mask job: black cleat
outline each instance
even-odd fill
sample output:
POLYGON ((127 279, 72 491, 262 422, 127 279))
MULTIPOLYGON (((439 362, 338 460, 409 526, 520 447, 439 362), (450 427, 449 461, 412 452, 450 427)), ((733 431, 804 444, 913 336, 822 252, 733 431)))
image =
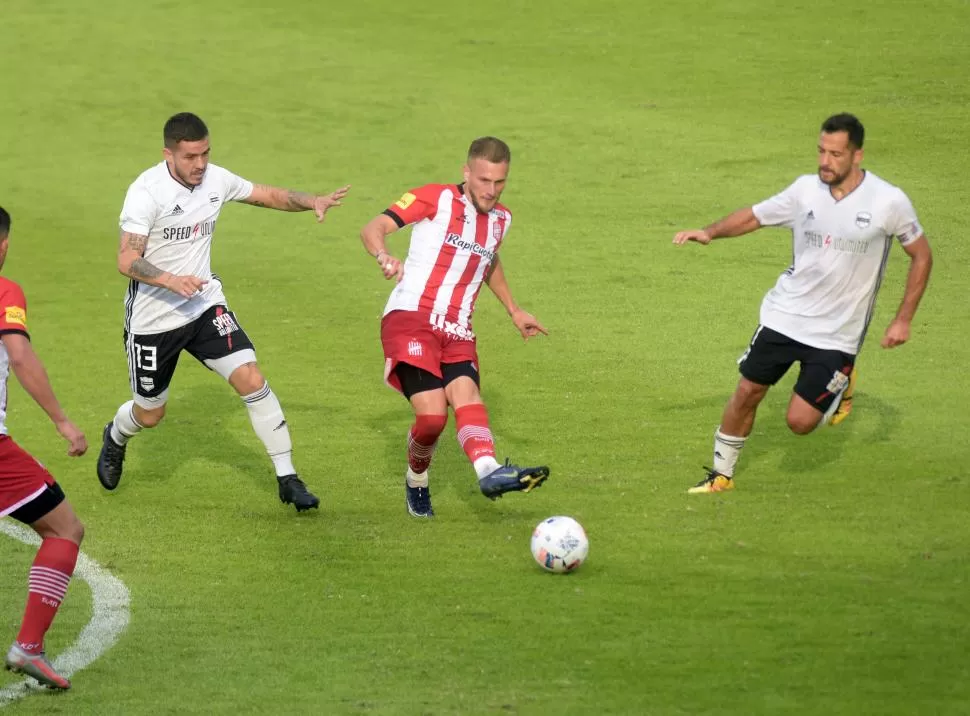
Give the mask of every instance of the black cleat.
POLYGON ((279 485, 279 496, 281 501, 285 504, 293 504, 298 512, 319 507, 319 498, 309 492, 304 482, 295 474, 277 477, 279 485))
POLYGON ((118 445, 111 437, 111 432, 112 421, 105 426, 103 433, 103 444, 97 462, 97 473, 100 483, 108 490, 115 490, 121 478, 126 451, 126 445, 118 445))
POLYGON ((550 470, 547 466, 527 467, 520 467, 510 463, 509 459, 506 459, 506 464, 479 480, 480 489, 483 494, 493 500, 497 499, 507 492, 514 491, 528 492, 540 486, 548 478, 550 470))
POLYGON ((430 518, 434 516, 429 487, 411 487, 405 482, 407 511, 413 516, 421 518, 430 518))

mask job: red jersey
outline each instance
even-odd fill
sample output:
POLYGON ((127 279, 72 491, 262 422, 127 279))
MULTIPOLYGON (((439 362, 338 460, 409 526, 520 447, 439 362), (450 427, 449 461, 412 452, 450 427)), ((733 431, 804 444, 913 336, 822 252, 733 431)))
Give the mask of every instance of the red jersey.
POLYGON ((462 338, 473 338, 471 319, 477 297, 489 267, 510 227, 512 216, 507 208, 499 204, 486 214, 479 213, 464 195, 461 185, 430 184, 408 192, 384 212, 401 227, 414 223, 402 281, 392 291, 385 308, 384 316, 393 311, 412 311, 429 315, 431 324, 443 331, 462 338))
MULTIPOLYGON (((26 313, 26 302, 24 294, 19 285, 8 279, 0 277, 0 335, 7 333, 20 333, 27 336, 26 313)), ((9 372, 9 362, 7 352, 2 341, 0 341, 0 435, 7 435, 5 423, 7 398, 7 380, 9 372)))

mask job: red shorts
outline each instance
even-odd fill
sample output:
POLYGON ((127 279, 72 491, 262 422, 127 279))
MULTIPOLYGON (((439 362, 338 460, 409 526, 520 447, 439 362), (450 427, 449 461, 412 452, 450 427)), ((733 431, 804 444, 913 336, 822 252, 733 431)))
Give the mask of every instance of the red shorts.
POLYGON ((53 476, 34 458, 14 442, 9 436, 0 435, 0 517, 3 517, 25 505, 41 495, 48 487, 56 484, 53 476))
POLYGON ((431 314, 398 310, 385 315, 381 323, 381 338, 385 359, 384 381, 391 387, 401 393, 401 384, 394 370, 399 363, 404 363, 417 367, 442 378, 441 364, 471 361, 478 367, 478 357, 475 337, 462 337, 433 325, 431 314))

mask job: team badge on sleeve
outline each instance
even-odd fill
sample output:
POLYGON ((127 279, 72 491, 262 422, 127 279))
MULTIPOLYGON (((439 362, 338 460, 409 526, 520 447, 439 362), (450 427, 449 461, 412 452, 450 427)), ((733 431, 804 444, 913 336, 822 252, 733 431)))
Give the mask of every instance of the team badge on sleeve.
POLYGON ((5 321, 9 324, 17 324, 21 326, 26 326, 26 313, 24 308, 13 306, 9 306, 5 308, 5 321))
POLYGON ((398 207, 403 210, 407 209, 413 204, 417 197, 412 193, 408 192, 403 195, 394 205, 398 207))

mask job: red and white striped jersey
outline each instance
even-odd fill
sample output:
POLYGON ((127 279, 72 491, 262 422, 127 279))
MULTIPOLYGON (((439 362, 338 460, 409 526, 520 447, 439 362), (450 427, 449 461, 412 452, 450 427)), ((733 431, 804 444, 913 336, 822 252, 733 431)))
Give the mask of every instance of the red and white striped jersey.
POLYGON ((402 281, 394 288, 385 307, 384 315, 398 310, 428 313, 434 326, 464 338, 473 338, 471 319, 477 297, 488 269, 510 227, 512 216, 507 208, 499 204, 486 214, 479 213, 465 196, 461 185, 430 184, 408 192, 384 212, 401 227, 414 223, 402 281))
MULTIPOLYGON (((26 302, 23 291, 18 284, 0 276, 0 335, 8 333, 17 333, 27 336, 26 315, 26 302)), ((9 370, 9 363, 7 351, 2 341, 0 341, 0 435, 7 435, 5 423, 7 400, 7 381, 9 370)))

